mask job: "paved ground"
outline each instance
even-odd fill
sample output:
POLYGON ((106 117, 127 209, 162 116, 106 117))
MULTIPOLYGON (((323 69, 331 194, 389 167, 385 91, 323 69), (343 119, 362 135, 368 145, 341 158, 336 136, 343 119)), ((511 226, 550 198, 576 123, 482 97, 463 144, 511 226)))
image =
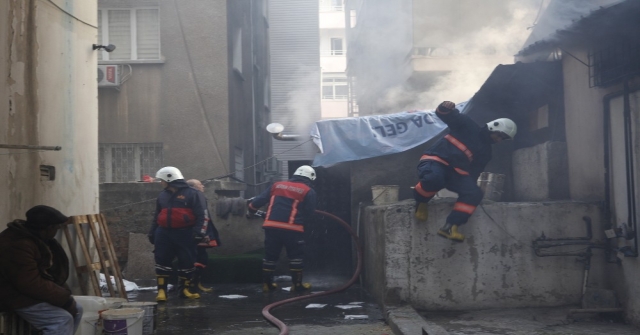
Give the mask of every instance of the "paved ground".
MULTIPOLYGON (((288 292, 281 291, 270 294, 263 294, 259 284, 217 286, 214 293, 204 294, 200 300, 178 299, 175 292, 170 293, 170 300, 166 303, 159 305, 157 335, 190 335, 194 334, 255 335, 279 334, 279 330, 264 319, 261 314, 262 308, 268 304, 296 296, 288 292), (221 298, 222 295, 241 295, 247 298, 229 299, 221 298)), ((276 308, 270 312, 289 326, 290 334, 319 335, 351 334, 358 335, 393 335, 392 331, 384 320, 382 312, 378 306, 364 290, 357 286, 353 286, 346 291, 332 295, 297 302, 276 308), (344 318, 348 315, 365 315, 369 318, 362 320, 349 320, 344 318), (357 308, 345 310, 335 307, 357 302, 357 308), (312 304, 327 304, 321 309, 304 308, 312 304)), ((149 291, 131 295, 131 300, 142 301, 155 301, 155 292, 149 291)), ((320 291, 340 286, 326 282, 313 289, 320 291)))
POLYGON ((489 310, 469 312, 447 313, 431 313, 425 312, 419 313, 430 322, 445 329, 451 335, 487 335, 491 334, 518 335, 639 335, 640 329, 625 324, 615 315, 603 316, 588 314, 575 315, 573 321, 567 319, 569 307, 565 308, 540 308, 497 310, 489 310))

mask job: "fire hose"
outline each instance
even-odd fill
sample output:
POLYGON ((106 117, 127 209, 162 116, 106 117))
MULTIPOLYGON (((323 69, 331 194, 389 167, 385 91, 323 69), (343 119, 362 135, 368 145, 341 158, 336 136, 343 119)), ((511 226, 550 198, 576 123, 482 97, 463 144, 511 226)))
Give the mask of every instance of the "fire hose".
MULTIPOLYGON (((272 315, 270 312, 271 309, 290 303, 319 297, 343 291, 345 290, 355 283, 359 276, 362 268, 363 251, 357 236, 348 223, 336 216, 327 212, 316 210, 315 213, 319 214, 332 219, 342 225, 349 233, 356 244, 357 252, 357 262, 356 269, 351 279, 347 283, 340 287, 330 290, 292 298, 279 301, 268 305, 263 308, 262 313, 263 317, 278 328, 280 331, 280 335, 289 335, 289 330, 286 324, 272 315)), ((262 216, 266 213, 259 211, 254 215, 258 216, 262 216)))

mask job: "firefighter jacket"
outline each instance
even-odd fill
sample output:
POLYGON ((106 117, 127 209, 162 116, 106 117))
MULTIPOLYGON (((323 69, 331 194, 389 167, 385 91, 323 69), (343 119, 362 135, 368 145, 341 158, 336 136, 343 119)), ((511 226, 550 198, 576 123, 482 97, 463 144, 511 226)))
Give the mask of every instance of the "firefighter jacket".
POLYGON ((164 228, 175 229, 194 227, 194 233, 199 234, 201 228, 205 223, 205 218, 208 217, 206 204, 206 200, 203 193, 191 187, 183 180, 178 180, 170 182, 168 187, 159 194, 156 203, 156 209, 154 219, 152 226, 152 231, 155 231, 155 227, 159 226, 164 228))
POLYGON ((304 231, 304 223, 312 215, 316 208, 316 193, 309 185, 310 183, 307 177, 294 176, 287 181, 276 182, 269 188, 256 197, 249 205, 250 210, 255 211, 264 205, 268 204, 267 212, 263 226, 263 228, 268 228, 290 230, 300 232, 304 231))
POLYGON ((431 147, 426 150, 420 160, 435 160, 454 169, 458 174, 465 175, 470 175, 475 181, 477 179, 491 159, 493 142, 490 136, 490 132, 486 126, 480 127, 468 116, 460 113, 457 109, 453 109, 447 112, 438 108, 435 114, 449 126, 449 133, 439 140, 431 147))

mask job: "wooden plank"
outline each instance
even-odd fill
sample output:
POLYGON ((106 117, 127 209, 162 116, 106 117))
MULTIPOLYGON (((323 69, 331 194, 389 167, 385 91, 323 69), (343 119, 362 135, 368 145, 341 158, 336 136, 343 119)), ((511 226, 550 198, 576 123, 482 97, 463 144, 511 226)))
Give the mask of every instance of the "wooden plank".
POLYGON ((100 264, 105 276, 105 280, 111 297, 115 297, 115 293, 113 285, 110 279, 111 277, 111 272, 105 261, 106 261, 103 248, 101 239, 98 235, 95 224, 99 224, 97 220, 96 215, 87 215, 88 222, 89 228, 98 252, 97 252, 100 264))
POLYGON ((75 245, 72 245, 72 241, 70 233, 68 229, 68 223, 63 224, 63 233, 64 233, 74 266, 80 287, 83 295, 87 295, 88 291, 84 281, 82 277, 80 269, 86 270, 86 266, 80 266, 76 254, 75 249, 75 245))
MULTIPOLYGON (((86 224, 89 222, 86 216, 72 216, 72 221, 76 230, 81 247, 86 260, 87 266, 93 264, 87 244, 87 240, 85 237, 81 224, 86 224)), ((99 281, 96 275, 95 271, 89 271, 89 274, 94 291, 94 295, 101 297, 102 295, 100 288, 99 281)))
POLYGON ((126 289, 124 283, 122 274, 111 238, 108 227, 106 219, 103 214, 99 214, 97 217, 101 231, 102 231, 106 240, 107 252, 108 257, 111 264, 115 272, 115 277, 117 286, 119 286, 119 292, 121 297, 126 299, 127 297, 126 289))

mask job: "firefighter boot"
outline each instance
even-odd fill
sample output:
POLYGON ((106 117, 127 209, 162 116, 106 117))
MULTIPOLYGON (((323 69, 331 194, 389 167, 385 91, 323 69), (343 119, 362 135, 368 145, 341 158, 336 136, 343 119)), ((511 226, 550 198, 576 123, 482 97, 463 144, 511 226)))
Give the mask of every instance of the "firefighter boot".
POLYGON ((291 270, 292 283, 291 292, 300 292, 302 291, 311 289, 311 284, 309 283, 304 283, 302 282, 303 276, 303 274, 302 270, 291 270))
POLYGON ((422 221, 426 221, 428 218, 428 210, 427 203, 422 202, 418 202, 420 203, 417 203, 415 214, 414 214, 417 220, 422 221))
POLYGON ((158 291, 156 299, 157 302, 166 302, 167 300, 167 287, 168 283, 167 282, 168 276, 162 276, 158 275, 157 278, 157 291, 158 291))
POLYGON ((195 299, 199 299, 200 295, 195 291, 195 287, 194 282, 186 278, 180 276, 179 281, 180 279, 182 289, 180 291, 179 296, 182 298, 195 299))
POLYGON ((263 292, 268 293, 277 290, 278 287, 276 283, 273 283, 273 272, 275 271, 267 270, 263 270, 263 292))
POLYGON ((462 234, 458 232, 458 226, 454 224, 450 223, 447 222, 443 227, 441 227, 437 233, 441 236, 456 242, 463 242, 465 238, 466 237, 462 234))
POLYGON ((196 266, 196 270, 195 271, 192 279, 193 285, 195 289, 201 292, 208 293, 213 292, 213 288, 204 287, 201 282, 202 274, 203 273, 205 268, 203 267, 196 266))

